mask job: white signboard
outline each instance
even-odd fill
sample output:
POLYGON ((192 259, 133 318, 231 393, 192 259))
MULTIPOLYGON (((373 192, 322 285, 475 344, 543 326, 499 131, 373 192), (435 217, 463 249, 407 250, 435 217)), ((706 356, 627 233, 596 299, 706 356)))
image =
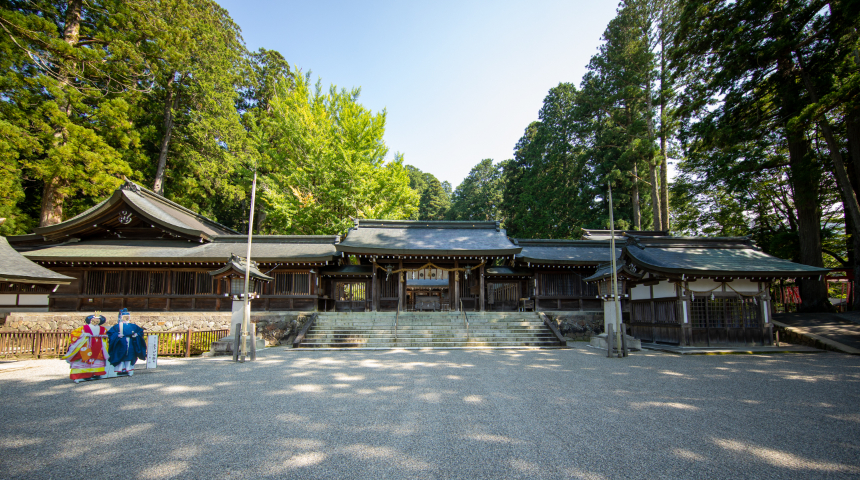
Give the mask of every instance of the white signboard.
POLYGON ((108 361, 106 361, 105 370, 106 374, 104 378, 116 378, 117 374, 114 369, 113 365, 108 361))
POLYGON ((158 349, 158 343, 159 335, 149 335, 147 338, 147 344, 146 367, 148 369, 154 369, 157 367, 158 349))

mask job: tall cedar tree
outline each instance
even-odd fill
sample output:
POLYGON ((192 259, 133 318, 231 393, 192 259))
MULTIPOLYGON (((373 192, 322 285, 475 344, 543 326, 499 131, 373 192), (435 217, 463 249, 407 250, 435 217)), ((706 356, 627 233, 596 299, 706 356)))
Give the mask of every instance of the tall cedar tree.
MULTIPOLYGON (((842 52, 840 63, 849 53, 831 44, 844 41, 838 37, 846 32, 833 17, 826 2, 804 1, 780 2, 693 0, 686 3, 683 9, 672 55, 673 68, 684 75, 685 109, 689 125, 684 135, 689 157, 695 161, 702 151, 717 150, 723 154, 700 162, 698 173, 706 179, 728 175, 729 194, 737 194, 745 186, 738 184, 751 177, 746 172, 761 172, 787 166, 796 218, 799 250, 796 261, 822 267, 822 202, 826 194, 826 185, 835 166, 837 180, 840 174, 836 160, 828 162, 815 147, 821 136, 822 114, 810 113, 810 106, 817 103, 812 91, 822 85, 809 82, 812 70, 824 75, 829 73, 822 66, 805 69, 804 62, 810 63, 813 56, 807 51, 834 47, 831 53, 842 52)), ((825 281, 815 278, 800 280, 801 308, 810 311, 830 310, 825 281)))

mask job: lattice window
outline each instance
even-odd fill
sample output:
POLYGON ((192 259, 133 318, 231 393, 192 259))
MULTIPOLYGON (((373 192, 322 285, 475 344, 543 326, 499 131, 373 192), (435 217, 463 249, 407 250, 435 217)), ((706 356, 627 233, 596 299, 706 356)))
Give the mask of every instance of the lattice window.
POLYGON ((365 282, 336 282, 335 287, 335 297, 337 301, 362 301, 366 300, 366 294, 367 294, 365 282))
POLYGON ((752 298, 733 298, 717 297, 713 299, 707 298, 696 298, 692 303, 691 319, 693 328, 727 328, 760 327, 761 323, 760 308, 752 298))
POLYGON ((519 301, 519 285, 515 283, 487 283, 487 302, 491 304, 498 303, 515 303, 519 301))
POLYGON ((668 301, 664 300, 662 301, 654 301, 655 322, 660 323, 679 323, 677 317, 677 304, 675 300, 668 301))
POLYGON ((116 271, 94 270, 87 272, 87 279, 85 289, 85 294, 99 295, 103 294, 114 295, 122 294, 122 281, 123 271, 116 271))
POLYGON ((278 295, 310 295, 310 275, 307 273, 276 273, 275 277, 273 294, 278 295))
POLYGON ((215 281, 212 276, 205 272, 173 272, 173 287, 172 292, 176 295, 208 295, 213 293, 215 288, 215 281))
POLYGON ((398 297, 398 289, 399 283, 398 274, 389 275, 387 281, 384 274, 379 277, 380 293, 380 298, 389 298, 398 297))
POLYGON ((654 319, 652 318, 652 314, 650 302, 633 302, 633 321, 639 323, 653 323, 654 319))
POLYGON ((541 296, 589 296, 593 297, 599 294, 597 285, 585 283, 582 279, 582 275, 575 273, 556 273, 554 274, 539 274, 539 287, 541 296))
POLYGON ((166 278, 167 272, 163 271, 129 271, 128 278, 127 295, 142 295, 153 294, 160 295, 166 293, 166 278))
POLYGON ((479 296, 479 282, 474 272, 467 278, 462 277, 459 283, 460 293, 460 298, 471 298, 479 296))

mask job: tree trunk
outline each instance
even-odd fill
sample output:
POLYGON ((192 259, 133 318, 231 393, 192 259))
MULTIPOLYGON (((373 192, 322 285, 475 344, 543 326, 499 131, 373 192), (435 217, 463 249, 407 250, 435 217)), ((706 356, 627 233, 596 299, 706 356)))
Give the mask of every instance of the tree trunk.
POLYGON ((633 169, 633 174, 634 176, 633 181, 632 194, 633 218, 634 230, 641 231, 641 220, 640 203, 638 181, 638 169, 634 160, 633 169))
POLYGON ((160 148, 156 174, 154 181, 153 190, 155 193, 163 196, 164 186, 164 179, 166 167, 166 163, 174 122, 174 117, 173 112, 176 95, 173 88, 175 76, 175 72, 171 72, 168 79, 166 88, 167 96, 165 100, 164 117, 164 132, 160 148))
POLYGON ((659 229, 666 231, 670 230, 669 219, 668 194, 667 139, 668 130, 666 126, 666 115, 665 111, 666 103, 665 95, 666 81, 666 64, 664 52, 665 48, 663 40, 666 35, 661 35, 661 66, 660 81, 661 85, 660 98, 660 149, 661 159, 660 172, 661 176, 660 191, 661 200, 660 204, 662 209, 661 214, 662 223, 659 229))
MULTIPOLYGON (((65 194, 59 188, 65 183, 58 175, 45 181, 41 205, 40 218, 40 226, 48 226, 62 222, 64 198, 65 194)), ((83 0, 70 0, 67 4, 63 40, 69 45, 73 47, 77 45, 79 41, 83 0)), ((58 88, 66 94, 59 100, 60 108, 69 118, 72 114, 72 104, 65 91, 71 81, 70 77, 72 73, 69 67, 74 68, 74 61, 67 65, 63 65, 59 70, 58 88)), ((59 126, 54 133, 54 148, 60 148, 68 141, 68 129, 59 126)))
MULTIPOLYGON (((653 121, 652 77, 650 71, 646 76, 646 124, 647 130, 649 151, 647 156, 647 160, 649 171, 649 178, 651 185, 651 197, 653 221, 652 230, 662 230, 661 209, 659 191, 659 182, 656 170, 657 168, 653 153, 653 146, 655 135, 653 121)), ((650 48, 650 40, 648 43, 650 48)))
MULTIPOLYGON (((789 160, 797 214, 800 251, 799 263, 823 268, 821 237, 820 212, 818 202, 821 171, 811 160, 810 145, 801 132, 788 132, 789 160)), ((802 302, 798 311, 816 312, 832 310, 827 297, 826 283, 817 277, 807 277, 798 280, 802 302)))
MULTIPOLYGON (((845 117, 846 121, 848 148, 852 168, 849 168, 851 182, 856 194, 860 185, 860 109, 855 108, 848 111, 845 117)), ((854 276, 851 288, 851 310, 856 311, 860 311, 860 297, 856 294, 860 285, 860 235, 854 234, 855 229, 853 225, 849 225, 850 216, 848 211, 845 212, 846 222, 846 233, 851 235, 850 241, 853 251, 849 248, 850 256, 850 260, 854 276)))
POLYGON ((41 227, 53 225, 62 222, 63 202, 64 197, 58 189, 60 181, 57 177, 45 182, 42 196, 40 220, 39 226, 41 227))
POLYGON ((662 230, 662 223, 660 198, 659 186, 658 188, 659 180, 657 172, 657 166, 652 163, 649 166, 649 176, 651 184, 651 191, 653 215, 653 223, 652 230, 662 230))

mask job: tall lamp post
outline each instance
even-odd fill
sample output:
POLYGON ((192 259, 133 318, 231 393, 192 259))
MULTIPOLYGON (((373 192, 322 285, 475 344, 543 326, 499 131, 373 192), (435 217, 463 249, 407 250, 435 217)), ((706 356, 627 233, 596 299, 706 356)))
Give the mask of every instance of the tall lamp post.
POLYGON ((622 356, 620 319, 621 315, 620 302, 618 294, 618 286, 615 247, 614 220, 614 212, 612 199, 611 184, 608 183, 609 212, 610 218, 610 246, 611 268, 611 278, 613 290, 613 302, 615 306, 615 313, 616 347, 619 353, 619 357, 622 356))
POLYGON ((247 354, 250 318, 249 283, 250 278, 251 258, 252 236, 255 201, 255 197, 257 178, 257 173, 255 169, 252 187, 251 203, 249 221, 247 247, 245 276, 244 283, 244 293, 243 316, 242 329, 241 360, 244 364, 247 354))

